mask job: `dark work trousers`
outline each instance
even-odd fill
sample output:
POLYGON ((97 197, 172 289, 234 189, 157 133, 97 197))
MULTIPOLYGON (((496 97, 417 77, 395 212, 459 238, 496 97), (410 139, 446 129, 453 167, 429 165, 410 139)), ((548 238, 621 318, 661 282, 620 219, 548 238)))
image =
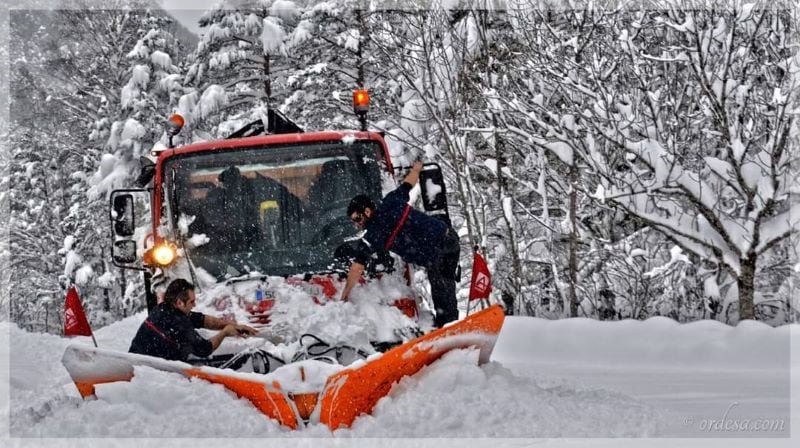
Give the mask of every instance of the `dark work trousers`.
POLYGON ((459 319, 456 296, 456 275, 460 252, 459 239, 454 230, 449 228, 441 246, 440 252, 432 264, 426 269, 431 288, 431 293, 436 313, 433 326, 439 328, 447 323, 459 319))

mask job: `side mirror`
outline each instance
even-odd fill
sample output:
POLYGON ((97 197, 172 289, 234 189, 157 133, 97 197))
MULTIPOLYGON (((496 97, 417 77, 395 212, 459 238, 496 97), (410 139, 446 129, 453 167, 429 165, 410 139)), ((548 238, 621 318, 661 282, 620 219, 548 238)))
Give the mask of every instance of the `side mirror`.
POLYGON ((114 242, 112 250, 112 257, 115 262, 119 264, 131 264, 137 262, 136 249, 136 243, 132 240, 119 240, 114 242))
POLYGON ((137 228, 142 228, 148 224, 150 211, 149 206, 150 190, 144 189, 118 189, 111 192, 109 215, 113 234, 111 252, 111 257, 115 266, 125 269, 144 270, 141 257, 137 257, 137 242, 132 238, 137 228), (137 206, 139 210, 139 215, 135 214, 137 206))
POLYGON ((424 208, 426 212, 437 212, 442 211, 447 215, 447 203, 446 194, 447 192, 441 168, 438 164, 425 164, 424 168, 420 173, 420 177, 419 181, 421 189, 424 208))
POLYGON ((113 223, 114 233, 119 236, 125 237, 134 235, 135 223, 133 196, 130 194, 121 194, 113 197, 112 214, 111 218, 113 223))

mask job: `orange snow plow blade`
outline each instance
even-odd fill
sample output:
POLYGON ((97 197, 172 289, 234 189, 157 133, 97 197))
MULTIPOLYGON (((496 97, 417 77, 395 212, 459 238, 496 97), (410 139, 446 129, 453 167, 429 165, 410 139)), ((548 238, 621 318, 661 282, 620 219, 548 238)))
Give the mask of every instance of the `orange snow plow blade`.
POLYGON ((240 398, 246 398, 261 412, 267 416, 292 429, 298 429, 304 417, 298 414, 296 406, 288 398, 277 381, 270 381, 266 375, 261 382, 249 375, 229 370, 194 366, 178 361, 170 361, 146 356, 100 349, 88 346, 72 345, 67 348, 62 358, 62 363, 66 368, 83 398, 95 396, 95 385, 114 382, 129 381, 134 378, 134 366, 147 366, 158 370, 176 373, 189 377, 194 377, 225 386, 240 398))
POLYGON ((240 398, 246 398, 261 412, 267 416, 292 429, 297 429, 299 425, 296 409, 292 408, 286 397, 280 390, 280 384, 274 380, 271 388, 263 383, 241 378, 234 377, 227 374, 223 375, 211 373, 203 369, 195 368, 184 371, 187 376, 200 378, 212 383, 221 384, 233 392, 240 398))
POLYGON ((370 413, 378 401, 389 393, 393 384, 399 381, 405 376, 413 375, 442 356, 448 351, 457 348, 480 347, 480 363, 488 362, 493 347, 504 320, 504 313, 500 305, 494 305, 450 326, 439 329, 421 337, 408 342, 385 353, 381 357, 355 369, 346 369, 328 378, 323 394, 320 421, 333 430, 343 427, 349 427, 358 415, 370 413))
POLYGON ((65 350, 62 361, 83 398, 95 396, 95 386, 104 383, 130 381, 134 376, 134 366, 143 366, 196 378, 223 385, 239 397, 248 399, 256 409, 288 428, 297 429, 304 426, 306 422, 321 422, 333 430, 350 426, 358 415, 371 412, 377 402, 388 393, 393 385, 405 376, 413 375, 451 349, 474 347, 480 348, 479 363, 487 363, 504 319, 503 309, 496 305, 453 324, 401 345, 355 368, 347 368, 327 378, 323 391, 296 393, 285 389, 269 375, 262 376, 219 368, 193 366, 179 361, 168 361, 147 356, 100 349, 83 345, 71 345, 65 350))

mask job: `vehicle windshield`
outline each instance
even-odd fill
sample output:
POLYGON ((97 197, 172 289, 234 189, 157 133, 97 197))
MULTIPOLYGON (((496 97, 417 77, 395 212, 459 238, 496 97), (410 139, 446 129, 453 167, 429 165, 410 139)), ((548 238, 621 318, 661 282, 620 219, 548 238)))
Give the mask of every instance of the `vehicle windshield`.
POLYGON ((254 272, 270 275, 290 275, 302 273, 330 271, 339 267, 333 253, 345 240, 358 232, 346 215, 346 209, 352 196, 362 193, 380 199, 381 182, 379 157, 383 154, 380 145, 374 141, 332 142, 190 154, 178 157, 166 164, 165 171, 168 211, 177 227, 187 240, 185 246, 194 264, 221 280, 254 272))

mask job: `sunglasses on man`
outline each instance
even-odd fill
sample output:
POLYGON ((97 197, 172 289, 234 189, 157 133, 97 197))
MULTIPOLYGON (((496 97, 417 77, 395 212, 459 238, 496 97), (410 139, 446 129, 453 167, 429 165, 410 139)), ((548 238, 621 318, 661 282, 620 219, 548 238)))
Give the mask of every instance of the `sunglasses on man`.
POLYGON ((365 217, 364 217, 363 213, 354 213, 351 217, 352 222, 358 225, 361 225, 364 221, 365 217))

